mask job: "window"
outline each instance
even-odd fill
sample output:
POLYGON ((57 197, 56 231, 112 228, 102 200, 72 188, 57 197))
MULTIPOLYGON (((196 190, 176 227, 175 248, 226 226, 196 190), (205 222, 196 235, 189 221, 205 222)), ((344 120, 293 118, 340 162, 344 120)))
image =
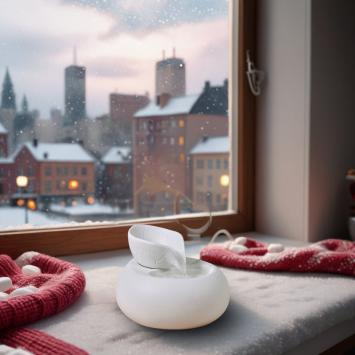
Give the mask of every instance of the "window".
POLYGON ((208 188, 212 188, 213 186, 213 176, 209 175, 207 179, 207 184, 208 188))
POLYGON ((229 163, 227 159, 225 159, 224 162, 224 169, 226 169, 227 170, 229 166, 229 163))
POLYGON ((197 177, 196 180, 196 185, 200 186, 203 185, 203 177, 197 177))
POLYGON ((204 169, 204 160, 200 159, 199 158, 196 162, 196 168, 199 169, 204 169))
POLYGON ((50 193, 52 190, 52 185, 51 181, 45 181, 45 189, 44 189, 46 193, 50 193))
POLYGON ((183 146, 185 141, 183 136, 180 136, 179 139, 179 145, 182 146, 183 146))
POLYGON ((221 163, 220 159, 217 159, 216 162, 216 169, 221 169, 221 163))
MULTIPOLYGON (((148 0, 139 2, 139 16, 130 11, 137 11, 136 5, 103 17, 98 2, 76 2, 74 6, 65 1, 53 2, 41 1, 43 11, 50 15, 40 18, 30 4, 16 0, 12 4, 28 14, 26 26, 15 16, 0 13, 0 21, 4 34, 13 33, 15 29, 36 41, 36 36, 30 36, 32 29, 35 34, 38 22, 48 30, 46 43, 54 43, 59 36, 64 39, 61 55, 45 50, 41 53, 28 50, 38 45, 20 46, 22 39, 7 39, 6 56, 0 57, 0 74, 7 64, 15 93, 32 90, 26 81, 33 82, 33 76, 46 77, 36 88, 36 93, 26 92, 31 112, 38 108, 39 116, 29 121, 29 125, 14 144, 19 150, 23 141, 38 146, 38 152, 46 144, 46 157, 39 157, 51 163, 59 181, 70 173, 63 168, 77 166, 79 179, 83 176, 88 181, 85 194, 78 190, 77 206, 87 203, 89 196, 94 198, 92 208, 97 212, 98 200, 125 213, 126 219, 166 216, 159 223, 168 226, 175 199, 172 190, 187 194, 186 201, 197 195, 202 204, 206 202, 206 192, 202 187, 198 195, 189 184, 195 182, 193 169, 203 169, 205 165, 203 155, 194 156, 198 144, 210 141, 231 132, 233 150, 228 158, 231 162, 231 180, 229 196, 234 196, 214 217, 210 233, 221 224, 233 231, 249 229, 252 222, 252 156, 254 99, 247 88, 244 60, 240 60, 238 69, 233 58, 245 58, 246 48, 254 52, 253 28, 254 0, 240 0, 237 12, 237 2, 213 0, 214 6, 207 6, 203 2, 195 8, 180 0, 175 0, 172 9, 170 0, 158 3, 160 7, 151 12, 156 17, 151 25, 145 21, 145 8, 153 6, 148 0), (162 67, 181 60, 186 68, 185 77, 178 79, 167 70, 156 71, 147 63, 144 48, 161 50, 170 43, 167 34, 172 28, 179 44, 175 54, 166 52, 165 58, 161 58, 162 67), (106 195, 99 187, 109 182, 111 162, 118 165, 126 153, 123 148, 134 150, 127 186, 110 186, 110 194, 106 195), (219 130, 216 136, 210 97, 217 98, 216 107, 220 108, 232 99, 231 110, 222 112, 225 131, 219 130), (161 132, 148 129, 147 122, 163 119, 167 120, 172 131, 167 129, 169 149, 160 149, 161 132), (38 130, 38 142, 28 142, 29 132, 37 130, 36 124, 49 116, 50 107, 62 102, 66 102, 47 123, 46 129, 38 130), (110 92, 117 84, 117 74, 122 68, 122 63, 135 63, 141 70, 124 76, 120 83, 120 90, 124 95, 110 92), (76 60, 67 61, 73 48, 66 48, 66 44, 79 36, 82 40, 76 60), (157 107, 155 88, 162 93, 171 90, 172 94, 167 103, 157 107), (118 27, 101 20, 103 18, 125 25, 117 16, 135 19, 130 25, 115 32, 118 27), (56 33, 62 22, 57 13, 68 14, 72 20, 63 33, 56 33), (32 64, 44 59, 50 53, 52 59, 44 75, 41 67, 36 67, 32 64), (131 51, 121 41, 123 32, 126 43, 139 40, 140 51, 131 51), (33 56, 32 60, 26 61, 19 69, 10 53, 23 57, 33 56), (193 38, 195 50, 184 44, 187 23, 189 27, 189 37, 193 38), (59 87, 56 78, 64 76, 64 96, 51 88, 59 87), (164 15, 179 5, 182 10, 165 22, 164 15), (174 165, 180 154, 184 154, 186 171, 174 165), (128 122, 134 122, 134 128, 140 120, 146 129, 135 136, 136 132, 128 122), (202 49, 218 45, 219 50, 202 56, 202 49), (228 34, 228 11, 232 12, 235 20, 229 22, 232 28, 228 34), (161 186, 162 191, 154 195, 151 186, 161 186), (147 143, 149 134, 156 138, 153 146, 147 143), (184 138, 184 144, 175 149, 181 134, 184 138), (156 42, 153 47, 144 42, 147 37, 156 42), (138 37, 136 32, 145 31, 149 36, 138 37), (164 198, 167 186, 169 181, 169 199, 164 198), (199 63, 200 72, 193 68, 193 63, 199 63), (17 70, 21 72, 21 82, 14 80, 18 77, 17 70), (117 62, 118 48, 123 57, 117 62), (147 89, 151 94, 151 100, 144 94, 147 89), (227 100, 217 99, 221 92, 227 100), (75 15, 83 29, 75 24, 75 15), (228 57, 233 69, 228 71, 228 57), (127 116, 128 108, 133 106, 133 111, 127 116), (90 18, 99 15, 100 21, 90 18), (66 149, 66 144, 72 144, 71 149, 66 149), (128 95, 139 90, 137 95, 128 95), (235 120, 240 117, 242 124, 235 120), (142 196, 135 195, 138 190, 142 196), (233 41, 228 41, 231 34, 233 41)), ((40 210, 35 211, 44 223, 61 224, 60 228, 38 233, 35 229, 23 232, 34 236, 33 241, 44 241, 36 244, 36 248, 54 254, 89 251, 93 248, 109 248, 127 246, 126 228, 112 224, 105 229, 105 246, 101 246, 98 240, 100 225, 90 228, 79 225, 72 243, 55 243, 55 249, 45 241, 49 236, 63 240, 70 231, 62 227, 67 220, 59 216, 55 221, 40 210), (85 243, 85 238, 96 242, 85 243)), ((67 191, 65 180, 57 195, 50 199, 49 204, 67 204, 75 191, 67 191)), ((186 203, 180 211, 194 219, 193 213, 203 211, 186 203)), ((7 105, 15 107, 14 96, 9 95, 7 105)), ((11 205, 0 211, 11 215, 11 205)), ((0 238, 5 253, 12 243, 3 244, 0 238)), ((216 164, 212 163, 214 167, 208 172, 212 176, 216 164)), ((38 181, 39 187, 47 184, 43 181, 38 181)), ((17 111, 22 110, 18 102, 17 111)), ((12 231, 0 232, 6 235, 12 231)))
POLYGON ((47 176, 51 176, 52 174, 52 168, 50 166, 46 166, 45 169, 45 175, 47 176))
POLYGON ((212 159, 208 159, 208 168, 209 170, 213 169, 213 160, 212 159))
POLYGON ((180 119, 179 122, 179 127, 182 128, 186 125, 185 124, 184 120, 180 119))

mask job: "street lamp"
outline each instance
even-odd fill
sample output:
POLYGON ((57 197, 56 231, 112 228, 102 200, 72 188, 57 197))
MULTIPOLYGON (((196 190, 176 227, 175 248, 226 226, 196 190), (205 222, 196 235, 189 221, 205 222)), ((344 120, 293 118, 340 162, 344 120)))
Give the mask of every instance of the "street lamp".
MULTIPOLYGON (((17 187, 24 191, 22 192, 25 193, 25 189, 28 185, 28 177, 26 176, 21 175, 16 177, 16 183, 17 187)), ((24 198, 25 202, 25 224, 28 224, 28 213, 27 202, 26 198, 24 198)))

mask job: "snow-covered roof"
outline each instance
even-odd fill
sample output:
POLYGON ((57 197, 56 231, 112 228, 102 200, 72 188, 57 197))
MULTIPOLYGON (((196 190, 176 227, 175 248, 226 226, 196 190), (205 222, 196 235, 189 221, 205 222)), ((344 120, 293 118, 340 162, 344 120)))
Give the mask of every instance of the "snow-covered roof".
POLYGON ((126 163, 131 161, 131 149, 128 147, 113 147, 109 149, 109 150, 102 158, 102 162, 106 164, 117 164, 126 163))
MULTIPOLYGON (((85 163, 90 162, 94 162, 94 158, 80 145, 75 143, 37 143, 37 147, 32 143, 27 142, 23 145, 26 146, 37 161, 71 162, 81 162, 85 163)), ((17 155, 23 146, 15 153, 15 157, 17 155)))
POLYGON ((201 139, 195 146, 191 149, 190 154, 198 154, 219 153, 228 153, 229 151, 229 137, 225 136, 220 136, 222 137, 209 137, 201 139))
POLYGON ((10 164, 14 162, 12 157, 0 157, 0 164, 10 164))
POLYGON ((3 134, 8 132, 4 126, 0 123, 0 134, 3 134))
POLYGON ((141 117, 162 116, 184 114, 188 114, 199 97, 199 95, 186 95, 188 96, 172 97, 164 107, 161 107, 152 101, 145 107, 141 110, 137 111, 134 117, 141 117))

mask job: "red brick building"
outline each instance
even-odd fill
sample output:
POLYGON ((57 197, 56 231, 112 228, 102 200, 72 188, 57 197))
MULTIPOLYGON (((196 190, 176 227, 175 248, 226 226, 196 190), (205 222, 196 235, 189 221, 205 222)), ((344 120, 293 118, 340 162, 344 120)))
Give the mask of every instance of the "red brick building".
POLYGON ((132 171, 132 160, 131 149, 128 147, 112 147, 102 158, 102 162, 104 166, 104 198, 107 203, 122 208, 127 208, 132 207, 132 190, 133 186, 132 171))
POLYGON ((218 87, 213 87, 207 82, 203 92, 199 95, 191 95, 171 98, 167 93, 159 96, 157 100, 135 114, 133 164, 134 188, 134 204, 136 213, 140 216, 158 216, 171 214, 175 212, 176 199, 191 200, 191 166, 189 155, 191 149, 203 136, 228 136, 228 117, 227 112, 228 102, 227 83, 218 87))
POLYGON ((89 197, 95 195, 95 162, 92 156, 87 153, 79 144, 61 143, 38 143, 35 139, 33 143, 26 143, 17 150, 10 159, 4 160, 0 160, 0 168, 3 173, 2 181, 3 200, 11 201, 15 204, 20 192, 16 185, 16 177, 20 175, 24 175, 28 177, 29 182, 25 192, 40 203, 46 204, 51 201, 55 202, 62 201, 68 202, 74 199, 86 200, 89 197))
POLYGON ((145 95, 131 95, 127 94, 111 93, 110 96, 110 116, 113 130, 117 139, 115 143, 120 145, 122 144, 126 145, 132 143, 132 133, 133 117, 136 112, 147 105, 149 102, 149 98, 145 95))
POLYGON ((9 154, 8 149, 8 133, 7 131, 1 123, 0 124, 0 158, 6 158, 8 155, 9 154))

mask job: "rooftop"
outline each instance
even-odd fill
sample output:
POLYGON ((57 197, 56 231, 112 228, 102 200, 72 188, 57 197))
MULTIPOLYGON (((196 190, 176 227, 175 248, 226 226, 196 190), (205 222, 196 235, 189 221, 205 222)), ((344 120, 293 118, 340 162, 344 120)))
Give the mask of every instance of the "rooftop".
POLYGON ((138 117, 163 116, 172 115, 187 114, 189 113, 199 97, 199 95, 186 95, 188 96, 172 97, 164 107, 161 107, 152 101, 144 108, 136 112, 134 117, 138 117))
POLYGON ((228 153, 229 151, 229 137, 225 136, 220 136, 222 137, 209 137, 201 139, 195 146, 191 149, 190 154, 199 154, 220 153, 228 153))
POLYGON ((81 162, 83 163, 94 162, 94 159, 81 145, 73 143, 38 143, 36 146, 32 143, 26 142, 14 155, 16 156, 19 152, 24 146, 28 149, 37 161, 44 161, 67 162, 81 162))
POLYGON ((102 162, 108 164, 120 164, 124 163, 131 162, 131 149, 128 147, 113 147, 108 150, 108 151, 102 158, 102 162))

